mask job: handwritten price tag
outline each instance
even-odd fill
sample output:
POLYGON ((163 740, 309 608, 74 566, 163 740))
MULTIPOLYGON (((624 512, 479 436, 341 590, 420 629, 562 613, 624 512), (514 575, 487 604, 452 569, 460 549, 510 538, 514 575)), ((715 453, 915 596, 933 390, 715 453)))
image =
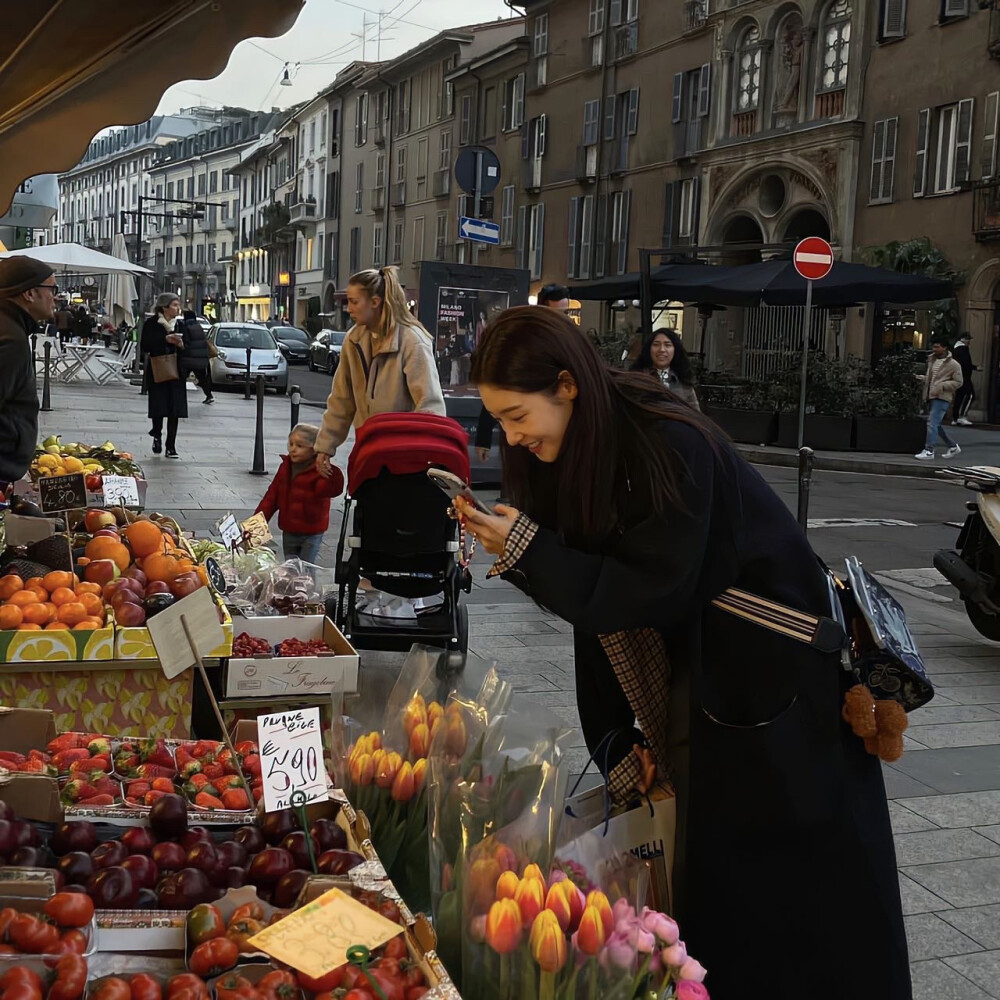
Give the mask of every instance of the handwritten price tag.
POLYGON ((242 543, 242 532, 234 514, 230 513, 227 517, 218 522, 217 526, 224 545, 231 550, 234 543, 242 543))
POLYGON ((39 479, 38 483, 40 507, 43 513, 53 513, 76 509, 84 509, 87 505, 87 497, 84 473, 74 473, 65 475, 39 479))
POLYGON ((333 889, 252 937, 249 944, 314 978, 319 978, 346 962, 348 949, 360 945, 373 950, 400 934, 403 928, 383 917, 338 889, 333 889))
POLYGON ((267 521, 262 513, 256 513, 240 524, 245 535, 247 544, 251 548, 259 547, 274 538, 269 530, 267 521))
POLYGON ((110 505, 122 503, 126 506, 139 506, 140 500, 136 479, 132 477, 104 474, 101 478, 105 504, 110 505))
POLYGON ((270 812, 289 807, 292 792, 301 791, 309 802, 327 801, 327 776, 323 760, 323 749, 319 707, 281 712, 257 717, 262 769, 265 812, 270 812))

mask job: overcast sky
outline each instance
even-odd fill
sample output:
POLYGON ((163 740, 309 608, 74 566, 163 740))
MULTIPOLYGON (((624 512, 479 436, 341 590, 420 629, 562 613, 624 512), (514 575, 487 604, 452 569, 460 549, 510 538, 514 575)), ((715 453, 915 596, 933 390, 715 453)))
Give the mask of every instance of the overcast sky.
POLYGON ((225 104, 257 109, 282 108, 310 98, 330 83, 343 67, 359 59, 392 58, 421 43, 443 29, 511 16, 511 9, 501 0, 373 0, 308 0, 293 29, 278 38, 245 40, 236 47, 224 72, 209 81, 188 80, 166 90, 157 110, 161 114, 200 104, 218 106, 225 104), (292 87, 279 86, 285 60, 289 62, 292 87), (379 11, 384 13, 379 47, 379 11), (363 45, 362 30, 367 23, 363 45))

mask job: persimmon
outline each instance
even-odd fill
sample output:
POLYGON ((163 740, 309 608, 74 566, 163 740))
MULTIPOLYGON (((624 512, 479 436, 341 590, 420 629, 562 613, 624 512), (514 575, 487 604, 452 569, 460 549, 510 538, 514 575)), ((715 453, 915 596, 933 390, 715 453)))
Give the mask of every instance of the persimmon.
POLYGON ((13 593, 7 600, 7 604, 19 607, 23 607, 35 603, 39 603, 38 595, 35 590, 26 588, 13 593))
POLYGON ((78 596, 78 600, 86 609, 89 617, 96 617, 103 614, 103 602, 99 596, 91 593, 85 593, 78 596))
POLYGON ((21 608, 12 604, 0 606, 0 630, 7 630, 19 628, 23 620, 23 613, 21 608))
POLYGON ((73 601, 77 600, 77 596, 74 590, 66 586, 59 586, 51 591, 50 598, 51 602, 57 606, 73 601))
POLYGON ((75 625, 89 617, 86 607, 82 603, 76 602, 69 602, 58 608, 58 620, 65 625, 75 625))
POLYGON ((80 582, 75 588, 75 593, 79 596, 85 594, 91 594, 100 596, 102 592, 102 588, 100 584, 89 582, 80 582))
POLYGON ((41 579, 41 583, 50 594, 58 588, 68 588, 71 590, 79 581, 74 574, 67 571, 60 571, 56 570, 47 574, 41 579))
POLYGON ((23 622, 29 624, 35 624, 41 626, 47 624, 50 620, 50 614, 48 608, 40 602, 28 604, 22 608, 23 622))
POLYGON ((149 581, 171 582, 180 571, 177 559, 170 555, 162 554, 157 554, 144 557, 142 569, 149 581))

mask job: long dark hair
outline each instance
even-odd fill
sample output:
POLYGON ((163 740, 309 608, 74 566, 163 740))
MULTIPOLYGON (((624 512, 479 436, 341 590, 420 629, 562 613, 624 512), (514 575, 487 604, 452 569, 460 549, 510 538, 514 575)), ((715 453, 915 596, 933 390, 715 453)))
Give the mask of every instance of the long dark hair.
POLYGON ((609 369, 588 339, 573 322, 557 311, 528 306, 508 309, 492 320, 470 362, 471 382, 524 393, 555 393, 561 373, 569 372, 579 389, 557 462, 542 463, 523 447, 511 447, 501 436, 504 473, 504 489, 512 504, 548 527, 559 527, 569 538, 593 541, 608 536, 621 521, 625 482, 640 491, 657 513, 668 505, 683 508, 679 490, 680 464, 654 428, 664 418, 696 427, 706 438, 706 446, 714 447, 718 438, 711 422, 680 402, 660 382, 645 375, 609 369))
POLYGON ((665 335, 674 346, 674 354, 670 364, 670 370, 682 384, 689 387, 694 385, 694 378, 689 358, 680 338, 674 331, 666 329, 658 329, 644 339, 639 355, 631 367, 631 371, 652 371, 656 369, 651 356, 652 344, 658 335, 665 335))

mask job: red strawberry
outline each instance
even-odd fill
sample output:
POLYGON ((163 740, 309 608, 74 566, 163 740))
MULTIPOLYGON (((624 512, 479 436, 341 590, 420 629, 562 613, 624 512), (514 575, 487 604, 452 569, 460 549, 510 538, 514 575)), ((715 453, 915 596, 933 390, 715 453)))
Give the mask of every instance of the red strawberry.
POLYGON ((193 758, 182 766, 178 756, 178 765, 180 769, 180 774, 182 778, 188 778, 194 775, 202 772, 203 766, 201 762, 193 758))
POLYGON ((224 808, 231 810, 245 810, 250 808, 250 801, 244 789, 240 788, 230 788, 222 792, 221 800, 224 808))
POLYGON ((132 798, 140 798, 152 788, 150 782, 142 780, 133 780, 128 782, 125 791, 127 797, 132 798))
POLYGON ((46 763, 51 763, 51 754, 35 749, 29 750, 28 759, 31 760, 40 760, 46 763))
POLYGON ((195 798, 195 805, 202 809, 211 810, 221 809, 225 808, 221 800, 217 798, 213 795, 206 792, 200 792, 195 798))
POLYGON ((47 744, 47 750, 52 753, 67 749, 86 748, 90 738, 88 735, 75 733, 63 733, 58 736, 47 744))
POLYGON ((65 803, 72 804, 87 799, 89 799, 99 794, 93 786, 83 779, 75 779, 69 781, 63 788, 61 794, 61 800, 65 803))
POLYGON ((250 740, 246 740, 235 745, 235 748, 238 753, 242 755, 254 754, 258 752, 258 748, 255 742, 250 740))
POLYGON ((165 739, 159 739, 147 741, 142 750, 142 754, 144 762, 154 764, 173 769, 175 768, 175 761, 173 756, 167 747, 165 739))
POLYGON ((172 779, 160 777, 152 780, 152 789, 169 793, 177 793, 172 779))
POLYGON ((98 794, 83 801, 83 804, 88 807, 99 806, 112 806, 116 804, 115 798, 109 794, 98 794))
POLYGON ((53 777, 57 775, 57 769, 52 765, 41 760, 29 760, 18 768, 23 773, 35 773, 53 777))
POLYGON ((192 775, 187 783, 194 787, 197 790, 201 790, 202 788, 210 783, 208 776, 200 772, 192 775))
POLYGON ((202 759, 215 753, 218 749, 220 744, 216 741, 206 740, 198 740, 191 749, 192 756, 198 759, 202 759))
POLYGON ((143 798, 143 804, 148 806, 151 805, 164 796, 170 793, 153 789, 148 791, 143 798))
POLYGON ((202 771, 210 780, 214 780, 223 776, 227 773, 225 767, 220 764, 212 762, 214 763, 204 763, 202 771))
POLYGON ((182 767, 185 764, 195 759, 191 753, 187 746, 181 745, 176 748, 175 757, 178 767, 182 767))
POLYGON ((89 759, 88 751, 84 748, 78 748, 61 751, 52 756, 52 763, 61 771, 67 771, 72 763, 78 760, 82 760, 89 759))
POLYGON ((87 749, 92 757, 102 756, 108 756, 110 759, 111 751, 111 745, 110 741, 107 737, 99 736, 90 741, 87 745, 87 749))
POLYGON ((23 754, 7 751, 0 751, 0 766, 8 767, 21 765, 27 761, 27 757, 23 754))
POLYGON ((166 767, 150 763, 142 763, 136 769, 136 776, 151 781, 156 778, 172 778, 176 773, 174 766, 166 767))
POLYGON ((260 776, 262 771, 262 765, 260 756, 256 752, 245 757, 243 761, 243 769, 245 774, 255 777, 260 776))

